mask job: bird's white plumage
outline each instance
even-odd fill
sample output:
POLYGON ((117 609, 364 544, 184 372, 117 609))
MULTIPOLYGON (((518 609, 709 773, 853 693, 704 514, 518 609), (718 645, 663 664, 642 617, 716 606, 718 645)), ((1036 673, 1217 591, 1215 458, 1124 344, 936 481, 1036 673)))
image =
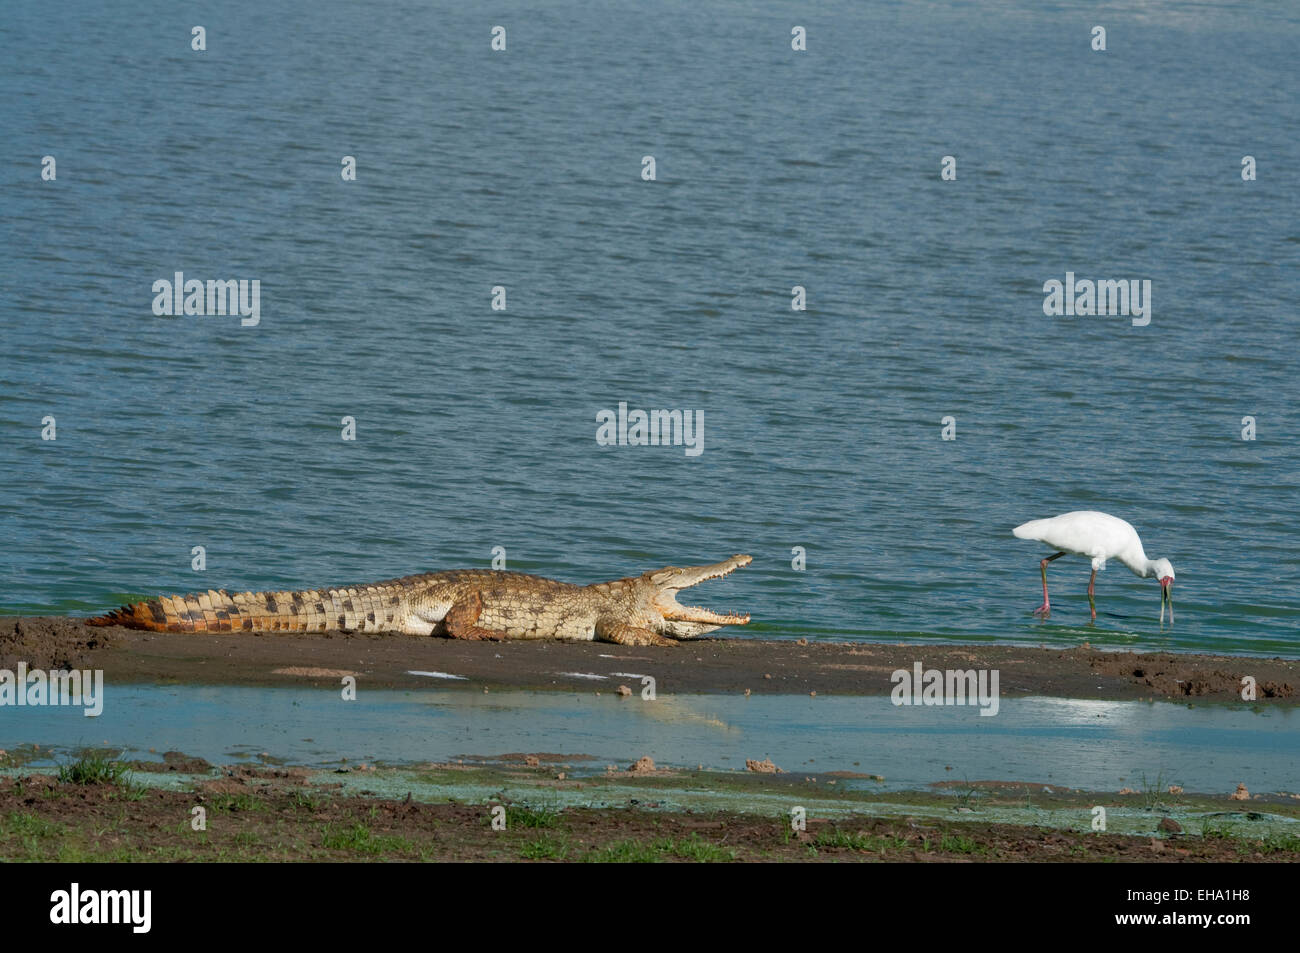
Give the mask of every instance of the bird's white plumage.
POLYGON ((1153 563, 1147 559, 1140 538, 1133 526, 1124 520, 1101 511, 1074 511, 1050 518, 1030 521, 1014 528, 1013 533, 1017 538, 1037 540, 1057 550, 1090 558, 1094 569, 1103 570, 1108 559, 1118 560, 1140 576, 1148 575, 1153 563))
POLYGON ((1030 521, 1013 528, 1013 533, 1017 538, 1038 540, 1058 552, 1041 560, 1043 603, 1034 613, 1046 619, 1051 612, 1047 579, 1047 565, 1066 553, 1085 556, 1091 560, 1093 570, 1088 591, 1090 610, 1095 622, 1094 586, 1097 572, 1104 569, 1108 559, 1116 559, 1140 577, 1156 576, 1161 586, 1161 623, 1168 602, 1171 624, 1173 619, 1172 595, 1173 567, 1167 559, 1148 560, 1136 530, 1126 520, 1098 511, 1074 511, 1050 518, 1030 521))

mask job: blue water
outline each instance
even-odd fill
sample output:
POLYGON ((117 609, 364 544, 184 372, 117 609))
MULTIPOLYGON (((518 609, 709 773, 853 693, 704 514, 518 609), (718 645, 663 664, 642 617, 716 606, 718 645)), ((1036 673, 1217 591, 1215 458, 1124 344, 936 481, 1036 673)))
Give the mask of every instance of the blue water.
POLYGON ((983 717, 976 708, 895 707, 887 697, 663 696, 650 703, 589 694, 360 691, 351 703, 332 690, 206 686, 106 686, 101 716, 92 719, 73 708, 22 708, 21 722, 0 721, 0 748, 39 743, 41 763, 66 761, 75 748, 106 745, 146 759, 170 749, 218 763, 265 754, 294 764, 325 765, 347 762, 418 763, 536 751, 589 756, 573 763, 575 771, 602 771, 609 762, 623 767, 646 754, 662 765, 743 771, 746 759, 770 758, 786 771, 883 774, 885 787, 912 789, 939 781, 1007 780, 1058 784, 1094 790, 1142 789, 1178 784, 1195 793, 1230 792, 1242 781, 1254 793, 1300 790, 1300 763, 1293 755, 1300 740, 1300 714, 1294 711, 1046 698, 1003 699, 997 716, 983 717))
POLYGON ((97 611, 130 594, 346 583, 487 562, 501 545, 512 568, 586 582, 749 551, 755 565, 699 596, 705 604, 752 611, 754 636, 1122 645, 1291 655, 1300 652, 1300 562, 1297 557, 1300 206, 1296 199, 1300 8, 1266 3, 829 2, 798 10, 777 2, 512 3, 235 2, 200 8, 138 0, 71 4, 57 17, 39 5, 7 4, 0 18, 3 240, 0 282, 0 612, 97 611), (1088 627, 1083 560, 1053 563, 1055 617, 1037 622, 1039 550, 1009 535, 1018 522, 1078 508, 1102 508, 1136 524, 1149 552, 1177 566, 1177 626, 1160 629, 1158 587, 1114 565, 1098 582, 1099 622, 1088 627), (194 278, 261 280, 261 324, 242 328, 237 317, 154 317, 152 283, 179 270, 194 278), (1042 284, 1065 274, 1153 281, 1153 319, 1044 316, 1042 284), (704 449, 597 446, 595 414, 618 405, 704 411, 704 449), (1108 51, 1088 48, 1093 24, 1108 26, 1108 51), (808 27, 808 52, 790 51, 793 24, 808 27), (790 310, 791 286, 807 287, 808 311, 790 310), (489 49, 493 25, 507 26, 507 52, 489 49), (193 24, 207 28, 207 52, 189 49, 193 24), (940 181, 942 156, 957 157, 957 181, 940 181), (191 571, 191 547, 207 547, 206 572, 191 571), (340 179, 342 156, 357 157, 357 181, 340 179), (1245 154, 1257 157, 1258 181, 1240 179, 1245 154), (641 180, 642 156, 656 157, 658 181, 641 180), (57 181, 40 180, 45 154, 57 157, 57 181), (507 311, 490 309, 494 285, 507 287, 507 311), (43 416, 57 418, 57 441, 41 441, 43 416), (791 570, 793 546, 807 547, 807 571, 791 570), (1258 439, 1241 440, 1242 416, 1257 418, 1258 439), (340 440, 341 417, 356 418, 357 440, 340 440), (941 440, 943 416, 957 418, 957 440, 941 440))

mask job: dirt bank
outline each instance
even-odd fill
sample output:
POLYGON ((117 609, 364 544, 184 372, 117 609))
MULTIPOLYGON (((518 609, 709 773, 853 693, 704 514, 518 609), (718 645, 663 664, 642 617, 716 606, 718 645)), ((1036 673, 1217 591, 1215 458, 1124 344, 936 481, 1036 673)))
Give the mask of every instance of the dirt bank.
POLYGON ((19 662, 26 662, 28 669, 63 670, 99 667, 100 660, 108 656, 104 649, 120 647, 125 643, 120 634, 125 630, 86 627, 75 620, 58 617, 2 617, 0 621, 0 669, 14 671, 19 662))
POLYGON ((1260 704, 1293 705, 1300 701, 1300 661, 1192 654, 1105 652, 1086 647, 1065 650, 1003 646, 913 645, 777 641, 740 638, 702 639, 671 648, 627 647, 603 643, 473 642, 394 635, 159 634, 115 628, 94 629, 64 617, 6 618, 0 625, 0 668, 13 669, 20 660, 35 668, 103 668, 107 680, 122 683, 174 682, 200 684, 297 685, 354 674, 369 688, 463 687, 477 690, 514 688, 618 692, 620 684, 639 692, 641 675, 654 676, 658 693, 751 693, 889 694, 892 672, 921 663, 925 669, 997 669, 1002 697, 1032 696, 1239 702, 1243 677, 1254 677, 1260 704))

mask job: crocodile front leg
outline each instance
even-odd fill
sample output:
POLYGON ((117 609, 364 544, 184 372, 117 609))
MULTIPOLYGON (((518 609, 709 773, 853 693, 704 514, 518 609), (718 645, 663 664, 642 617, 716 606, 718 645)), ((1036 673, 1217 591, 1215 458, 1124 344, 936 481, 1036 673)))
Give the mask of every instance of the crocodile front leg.
POLYGON ((623 645, 640 646, 675 646, 679 644, 676 640, 666 637, 651 629, 622 623, 598 623, 595 632, 597 639, 623 645))
POLYGON ((475 589, 453 605, 446 614, 444 621, 448 635, 456 639, 505 641, 509 636, 504 632, 484 627, 477 624, 483 609, 482 593, 475 589))

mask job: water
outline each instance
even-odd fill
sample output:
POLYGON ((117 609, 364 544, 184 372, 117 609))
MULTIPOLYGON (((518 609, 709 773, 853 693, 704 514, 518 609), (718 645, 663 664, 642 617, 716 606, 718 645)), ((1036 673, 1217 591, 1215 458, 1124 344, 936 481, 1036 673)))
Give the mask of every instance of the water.
POLYGON ((70 749, 105 744, 126 750, 128 759, 173 749, 217 763, 265 754, 295 764, 322 766, 347 761, 404 764, 538 751, 591 756, 565 770, 602 772, 608 762, 625 766, 645 754, 661 765, 743 771, 746 758, 769 758, 787 771, 813 773, 840 771, 884 775, 884 788, 913 789, 941 781, 1004 780, 1055 784, 1092 790, 1143 789, 1178 784, 1193 792, 1232 791, 1241 780, 1256 793, 1300 790, 1300 763, 1292 756, 1300 742, 1300 712, 1044 698, 1004 699, 996 717, 979 716, 977 708, 898 708, 887 697, 719 696, 663 696, 651 703, 587 694, 362 691, 355 702, 342 702, 335 691, 284 688, 109 686, 102 715, 92 720, 70 708, 25 708, 20 729, 12 719, 0 721, 0 748, 39 743, 46 757, 67 759, 70 749))
POLYGON ((0 256, 0 612, 100 611, 126 594, 324 585, 486 563, 501 545, 512 568, 586 582, 749 551, 756 564, 699 598, 754 613, 753 636, 1103 645, 1296 655, 1299 618, 1296 294, 1300 227, 1295 196, 1299 15, 1290 4, 827 3, 796 14, 782 3, 514 4, 393 3, 378 12, 338 0, 300 6, 257 0, 187 14, 164 2, 74 3, 67 18, 11 4, 0 21, 0 107, 5 255, 0 256), (1088 627, 1083 560, 1053 563, 1055 618, 1037 623, 1039 550, 1009 535, 1020 521, 1079 508, 1104 508, 1136 524, 1148 550, 1177 566, 1177 627, 1158 627, 1158 587, 1114 565, 1098 582, 1098 626, 1088 627), (1153 281, 1153 319, 1044 317, 1042 284, 1067 272, 1153 281), (191 277, 261 279, 261 320, 152 316, 152 282, 181 270, 191 277), (619 405, 704 411, 704 454, 692 459, 679 447, 597 447, 595 413, 619 405), (1108 52, 1088 49, 1093 21, 1109 26, 1108 52), (808 26, 809 52, 790 52, 792 23, 808 26), (207 28, 208 51, 189 50, 194 18, 207 28), (488 49, 494 23, 508 26, 508 52, 488 49), (941 156, 957 156, 958 181, 939 181, 941 156), (40 181, 39 157, 56 156, 58 181, 40 181), (808 312, 790 311, 793 285, 808 288, 808 312), (1244 154, 1258 158, 1259 181, 1240 180, 1244 154), (357 157, 358 181, 340 180, 341 156, 357 157), (642 156, 656 156, 658 182, 640 181, 642 156), (507 286, 507 311, 490 310, 492 286, 507 286), (1240 440, 1242 416, 1257 417, 1258 440, 1240 440), (57 417, 57 442, 39 439, 44 415, 57 417), (356 417, 357 441, 340 440, 341 417, 356 417), (807 572, 790 569, 793 546, 807 547, 807 572), (943 416, 956 416, 958 439, 940 440, 943 416), (202 545, 208 570, 190 571, 191 547, 202 545))

